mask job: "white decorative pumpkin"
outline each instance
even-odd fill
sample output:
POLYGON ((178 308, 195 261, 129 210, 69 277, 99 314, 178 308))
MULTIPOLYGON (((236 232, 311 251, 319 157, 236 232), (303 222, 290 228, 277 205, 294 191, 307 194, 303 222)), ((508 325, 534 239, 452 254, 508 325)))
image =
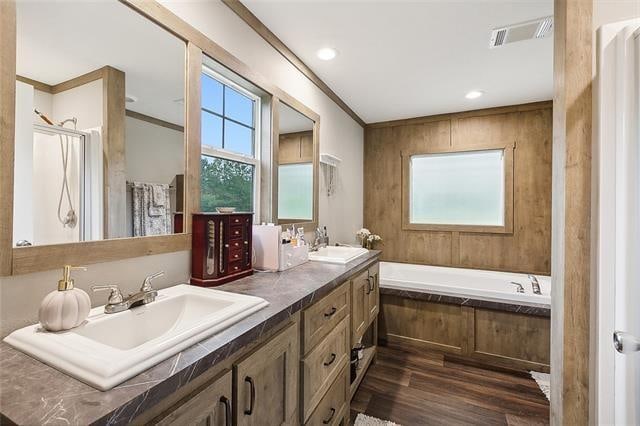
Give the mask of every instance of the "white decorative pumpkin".
POLYGON ((91 306, 90 298, 86 292, 80 289, 75 288, 61 291, 54 291, 48 294, 42 301, 39 311, 39 322, 47 331, 58 331, 67 330, 79 326, 88 316, 91 306))
POLYGON ((65 265, 63 272, 63 278, 58 281, 58 290, 50 293, 44 298, 40 306, 39 313, 39 322, 47 331, 58 331, 67 330, 78 326, 83 323, 88 316, 91 306, 90 298, 86 292, 80 289, 75 289, 70 274, 72 269, 87 269, 82 267, 73 267, 69 265, 65 265))

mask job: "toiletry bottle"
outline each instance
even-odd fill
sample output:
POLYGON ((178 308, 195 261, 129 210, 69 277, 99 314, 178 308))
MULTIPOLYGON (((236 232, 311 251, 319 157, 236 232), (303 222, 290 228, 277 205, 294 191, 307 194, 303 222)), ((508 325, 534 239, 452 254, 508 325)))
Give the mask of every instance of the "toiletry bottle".
POLYGON ((88 316, 91 305, 90 299, 87 293, 80 289, 74 288, 74 281, 70 278, 71 270, 77 269, 86 270, 84 267, 73 267, 69 265, 65 265, 63 269, 63 278, 58 281, 58 289, 48 294, 42 301, 38 314, 40 323, 47 331, 58 331, 67 330, 78 326, 83 323, 88 316))

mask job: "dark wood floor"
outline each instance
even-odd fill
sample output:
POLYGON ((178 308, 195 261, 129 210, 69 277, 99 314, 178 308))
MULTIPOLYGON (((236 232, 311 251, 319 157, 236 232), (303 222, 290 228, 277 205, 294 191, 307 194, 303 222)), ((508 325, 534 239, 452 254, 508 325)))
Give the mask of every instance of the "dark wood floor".
POLYGON ((424 425, 505 425, 513 426, 549 424, 549 403, 534 381, 524 373, 510 373, 454 361, 440 353, 385 347, 380 347, 376 363, 370 367, 351 404, 351 421, 360 413, 395 422, 403 426, 424 425))

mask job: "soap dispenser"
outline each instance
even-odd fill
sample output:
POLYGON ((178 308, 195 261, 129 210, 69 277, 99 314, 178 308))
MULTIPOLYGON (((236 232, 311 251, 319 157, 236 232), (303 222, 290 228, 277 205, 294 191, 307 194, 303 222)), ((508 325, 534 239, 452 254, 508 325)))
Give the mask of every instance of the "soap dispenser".
POLYGON ((78 326, 83 323, 88 316, 91 305, 90 299, 87 293, 80 289, 74 288, 74 282, 71 278, 71 270, 86 270, 86 267, 73 267, 70 265, 65 265, 63 269, 63 278, 58 281, 58 289, 48 294, 43 300, 40 306, 39 313, 39 322, 47 331, 58 331, 67 330, 78 326))

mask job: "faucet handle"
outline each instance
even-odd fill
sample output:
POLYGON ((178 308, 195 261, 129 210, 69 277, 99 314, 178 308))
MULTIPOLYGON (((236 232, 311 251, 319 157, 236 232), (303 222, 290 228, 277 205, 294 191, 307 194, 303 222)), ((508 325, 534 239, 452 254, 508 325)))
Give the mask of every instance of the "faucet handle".
POLYGON ((99 291, 110 290, 110 293, 108 299, 108 305, 123 303, 124 298, 118 286, 116 285, 95 285, 90 288, 95 292, 99 291))
POLYGON ((152 280, 164 276, 165 272, 164 271, 160 271, 146 277, 143 282, 143 284, 141 288, 141 291, 152 291, 153 289, 151 285, 152 280))

